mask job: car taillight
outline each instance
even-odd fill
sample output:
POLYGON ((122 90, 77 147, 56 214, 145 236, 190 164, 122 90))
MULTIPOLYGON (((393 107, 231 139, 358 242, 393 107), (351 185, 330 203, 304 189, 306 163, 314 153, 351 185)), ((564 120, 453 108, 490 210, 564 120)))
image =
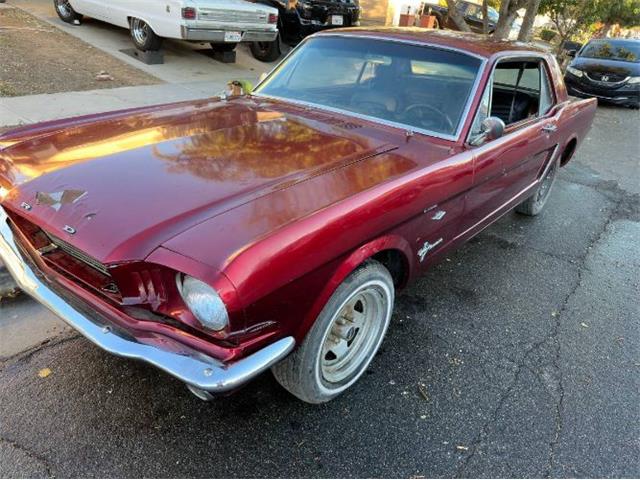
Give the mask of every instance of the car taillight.
POLYGON ((183 19, 192 20, 196 19, 197 13, 196 14, 196 9, 192 7, 184 7, 186 8, 182 8, 182 17, 183 19))
POLYGON ((277 18, 278 18, 277 14, 271 13, 268 17, 268 22, 269 24, 273 24, 277 23, 277 18))

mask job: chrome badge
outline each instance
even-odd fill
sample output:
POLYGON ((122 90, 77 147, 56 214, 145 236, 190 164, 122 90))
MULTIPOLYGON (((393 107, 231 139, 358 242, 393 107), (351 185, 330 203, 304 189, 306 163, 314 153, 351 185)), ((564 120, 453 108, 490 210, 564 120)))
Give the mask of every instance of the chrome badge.
POLYGON ((65 225, 63 228, 63 230, 67 233, 72 235, 76 233, 76 229, 75 228, 68 225, 65 225))
POLYGON ((444 238, 439 239, 433 243, 425 242, 423 246, 417 253, 421 262, 423 261, 429 251, 431 250, 441 243, 442 243, 443 239, 444 238))

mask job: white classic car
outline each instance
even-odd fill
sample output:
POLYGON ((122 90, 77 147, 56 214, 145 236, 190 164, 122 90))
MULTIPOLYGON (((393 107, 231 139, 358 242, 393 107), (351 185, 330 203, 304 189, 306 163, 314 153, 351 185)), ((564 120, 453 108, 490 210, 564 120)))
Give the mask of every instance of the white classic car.
POLYGON ((220 51, 232 51, 239 42, 266 42, 276 40, 277 34, 278 10, 266 5, 239 0, 54 0, 55 11, 63 21, 78 25, 84 15, 122 27, 128 28, 134 44, 139 50, 158 50, 161 46, 163 38, 168 38, 211 43, 212 49, 220 51))

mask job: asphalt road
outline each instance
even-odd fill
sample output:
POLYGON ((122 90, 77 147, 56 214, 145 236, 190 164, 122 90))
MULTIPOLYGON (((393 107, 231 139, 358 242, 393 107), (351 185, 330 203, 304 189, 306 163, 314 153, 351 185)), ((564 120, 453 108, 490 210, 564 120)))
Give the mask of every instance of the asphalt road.
POLYGON ((179 477, 411 477, 640 477, 640 259, 638 243, 640 236, 640 113, 616 108, 599 108, 593 131, 569 167, 564 168, 545 212, 535 219, 509 214, 398 296, 393 323, 381 353, 355 388, 327 405, 312 406, 301 403, 281 389, 268 373, 233 396, 206 403, 197 400, 178 382, 142 364, 112 357, 77 336, 61 335, 45 345, 0 363, 0 476, 179 477), (45 367, 52 371, 45 379, 37 375, 45 367))

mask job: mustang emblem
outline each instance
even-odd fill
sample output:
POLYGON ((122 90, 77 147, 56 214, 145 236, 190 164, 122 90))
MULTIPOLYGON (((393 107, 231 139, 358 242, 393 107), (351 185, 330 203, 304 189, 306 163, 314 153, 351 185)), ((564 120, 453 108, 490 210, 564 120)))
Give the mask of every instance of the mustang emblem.
POLYGON ((87 191, 77 190, 65 190, 51 193, 37 192, 36 197, 37 204, 48 205, 56 211, 59 211, 62 205, 75 203, 86 195, 87 191))

